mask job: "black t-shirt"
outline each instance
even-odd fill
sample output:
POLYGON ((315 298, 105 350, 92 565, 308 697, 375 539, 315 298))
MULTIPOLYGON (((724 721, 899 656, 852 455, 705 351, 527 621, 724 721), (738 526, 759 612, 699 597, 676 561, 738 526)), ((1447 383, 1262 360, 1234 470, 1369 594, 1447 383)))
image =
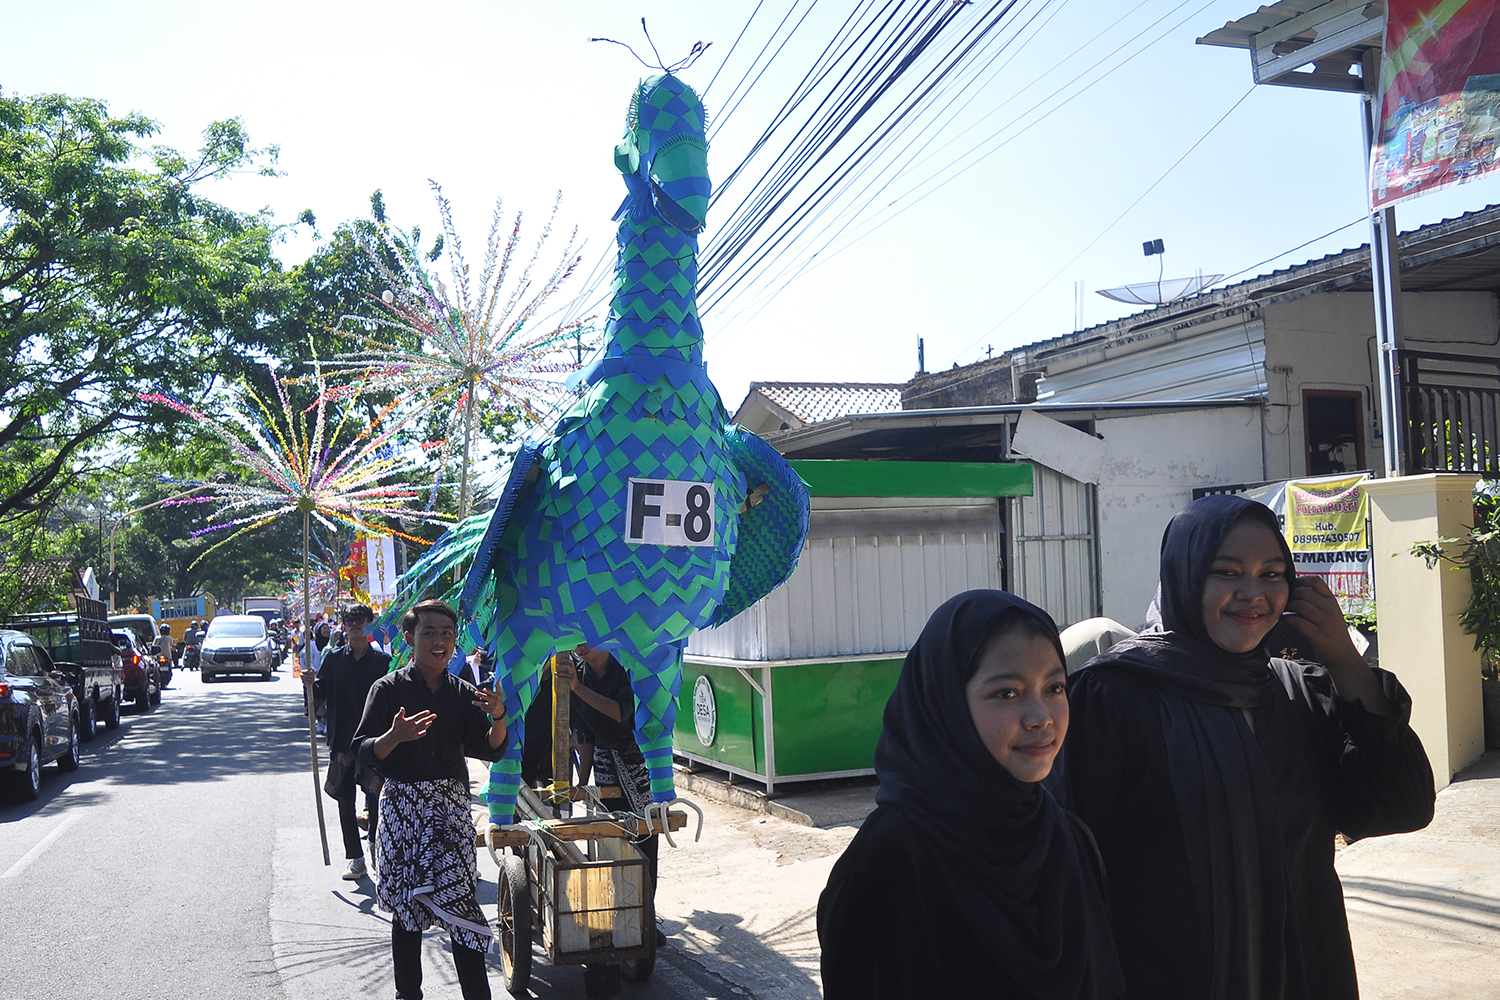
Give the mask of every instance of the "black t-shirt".
POLYGON ((326 701, 330 748, 336 751, 349 749, 362 716, 371 685, 388 673, 391 657, 370 646, 363 658, 355 659, 351 647, 342 647, 324 657, 315 681, 315 696, 326 701))
POLYGON ((592 742, 599 749, 638 753, 634 732, 635 700, 629 677, 622 665, 611 655, 602 676, 594 673, 592 668, 579 662, 578 668, 581 685, 617 703, 620 707, 621 720, 617 721, 585 702, 576 693, 571 696, 571 716, 574 728, 583 742, 592 742))
POLYGON ((477 692, 473 685, 445 671, 436 692, 430 689, 414 664, 380 678, 371 686, 360 723, 353 739, 353 752, 361 766, 372 768, 385 779, 408 782, 455 778, 468 781, 467 757, 489 761, 496 761, 504 754, 508 740, 496 749, 489 746, 490 718, 475 702, 477 692), (405 708, 408 719, 424 709, 436 713, 437 719, 421 739, 398 744, 384 760, 374 758, 374 742, 388 731, 399 708, 405 708))

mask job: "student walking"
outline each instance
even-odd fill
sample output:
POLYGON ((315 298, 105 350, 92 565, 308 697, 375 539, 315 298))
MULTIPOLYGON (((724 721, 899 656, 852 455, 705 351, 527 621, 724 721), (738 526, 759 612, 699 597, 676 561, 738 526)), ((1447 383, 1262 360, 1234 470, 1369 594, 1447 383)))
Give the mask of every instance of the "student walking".
MULTIPOLYGON (((315 669, 302 671, 302 680, 313 688, 315 705, 323 705, 330 755, 329 779, 331 796, 336 799, 346 856, 345 880, 359 880, 368 874, 356 813, 356 792, 363 785, 357 779, 352 744, 372 685, 388 673, 391 657, 372 647, 365 630, 374 622, 374 613, 368 605, 354 604, 344 609, 341 620, 349 638, 348 644, 327 655, 315 669)), ((364 783, 370 842, 376 845, 379 814, 378 788, 371 794, 371 783, 364 783)), ((311 642, 304 649, 317 649, 311 642)))
POLYGON ((1101 893, 1102 875, 1089 832, 1041 786, 1070 728, 1062 651, 1054 622, 1044 611, 1003 591, 978 590, 958 595, 936 610, 906 659, 885 713, 874 765, 880 781, 876 807, 835 865, 817 909, 823 983, 826 1000, 902 1000, 932 997, 982 997, 1112 1000, 1123 990, 1101 893))
POLYGON ((1104 856, 1115 938, 1130 999, 1173 997, 1189 1000, 1355 1000, 1358 991, 1342 894, 1334 868, 1334 832, 1357 838, 1420 829, 1433 817, 1434 784, 1427 758, 1409 724, 1411 699, 1392 673, 1367 666, 1352 646, 1338 602, 1319 578, 1299 578, 1275 516, 1265 505, 1234 496, 1210 496, 1190 504, 1170 521, 1162 541, 1158 630, 1126 639, 1085 665, 1071 678, 1072 731, 1056 779, 1066 806, 1087 821, 1104 856), (1271 659, 1263 643, 1282 617, 1306 636, 1319 663, 1271 659))
POLYGON ((454 964, 465 1000, 490 1000, 484 955, 494 938, 476 898, 477 871, 473 821, 466 756, 493 762, 503 754, 508 738, 502 695, 494 690, 479 690, 447 670, 457 642, 457 614, 443 601, 429 600, 418 603, 402 617, 401 630, 412 653, 412 664, 375 681, 352 745, 359 764, 373 768, 386 780, 380 796, 378 905, 391 914, 392 956, 397 998, 418 1000, 422 997, 421 932, 438 922, 449 930, 454 964))

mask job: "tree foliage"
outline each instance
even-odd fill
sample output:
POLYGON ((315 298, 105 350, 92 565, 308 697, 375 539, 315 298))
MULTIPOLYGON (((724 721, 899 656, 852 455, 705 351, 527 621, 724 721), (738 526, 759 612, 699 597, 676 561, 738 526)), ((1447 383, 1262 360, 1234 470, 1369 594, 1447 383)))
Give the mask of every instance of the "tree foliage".
POLYGON ((272 252, 276 230, 267 214, 239 214, 198 195, 194 187, 213 177, 250 169, 268 170, 276 150, 254 150, 238 120, 216 122, 205 131, 203 148, 192 158, 163 147, 144 148, 156 126, 140 114, 112 117, 101 102, 58 95, 0 96, 0 355, 9 360, 0 375, 0 521, 37 514, 55 504, 87 471, 86 457, 113 433, 164 417, 136 399, 142 388, 160 386, 188 398, 201 397, 213 375, 243 372, 256 351, 270 349, 264 319, 281 308, 290 294, 289 280, 272 252))
POLYGON ((1459 617, 1464 630, 1475 637, 1475 647, 1483 655, 1482 670, 1486 678, 1500 678, 1500 481, 1480 481, 1473 492, 1474 522, 1464 538, 1443 537, 1414 544, 1409 554, 1424 558, 1430 570, 1443 560, 1453 563, 1455 569, 1467 569, 1471 575, 1471 595, 1469 603, 1459 617), (1455 553, 1449 546, 1462 546, 1455 553))

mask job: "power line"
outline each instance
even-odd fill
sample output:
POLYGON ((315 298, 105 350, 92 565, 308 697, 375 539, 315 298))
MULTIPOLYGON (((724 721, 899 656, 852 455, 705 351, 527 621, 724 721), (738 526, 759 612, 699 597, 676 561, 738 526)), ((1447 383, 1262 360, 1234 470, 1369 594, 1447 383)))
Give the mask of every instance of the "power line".
POLYGON ((1257 269, 1263 266, 1354 226, 1368 221, 1368 217, 1363 215, 1353 221, 1312 239, 1225 277, 1215 284, 1225 285, 1233 279, 1257 269))
POLYGON ((1124 210, 1052 276, 1039 286, 1009 313, 954 356, 954 360, 988 337, 1012 318, 1091 249, 1160 184, 1234 112, 1256 90, 1253 85, 1201 136, 1124 210))

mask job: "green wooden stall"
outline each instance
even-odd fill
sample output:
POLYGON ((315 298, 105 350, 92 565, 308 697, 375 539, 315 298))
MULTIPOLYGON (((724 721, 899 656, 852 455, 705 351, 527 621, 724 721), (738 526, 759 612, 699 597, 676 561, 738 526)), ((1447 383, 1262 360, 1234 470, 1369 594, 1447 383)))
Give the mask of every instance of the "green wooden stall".
POLYGON ((884 708, 908 650, 933 609, 965 588, 1001 586, 1001 498, 1032 495, 1031 464, 824 460, 799 460, 791 463, 809 486, 813 503, 808 544, 793 576, 779 589, 726 625, 694 634, 686 653, 673 748, 680 757, 761 781, 771 793, 779 782, 870 774, 884 708))

